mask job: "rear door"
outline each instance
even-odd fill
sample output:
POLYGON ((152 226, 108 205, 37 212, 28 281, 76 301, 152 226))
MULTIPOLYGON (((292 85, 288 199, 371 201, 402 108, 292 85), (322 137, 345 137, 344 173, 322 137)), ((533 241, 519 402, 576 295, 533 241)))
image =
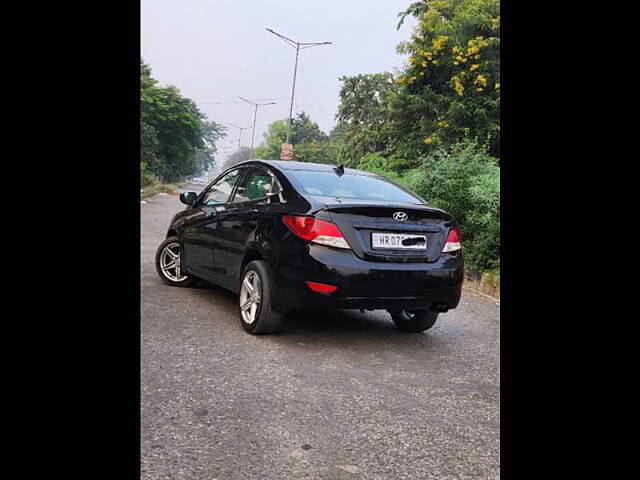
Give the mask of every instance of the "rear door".
POLYGON ((189 272, 207 279, 215 277, 215 239, 217 232, 219 211, 223 211, 230 198, 234 188, 241 175, 243 169, 239 168, 230 171, 209 187, 200 197, 183 227, 183 260, 189 272))
POLYGON ((277 181, 267 167, 248 167, 237 188, 232 198, 218 214, 218 222, 215 240, 215 271, 230 288, 234 286, 240 273, 239 269, 247 244, 251 242, 261 221, 269 214, 270 206, 278 199, 269 196, 277 181))

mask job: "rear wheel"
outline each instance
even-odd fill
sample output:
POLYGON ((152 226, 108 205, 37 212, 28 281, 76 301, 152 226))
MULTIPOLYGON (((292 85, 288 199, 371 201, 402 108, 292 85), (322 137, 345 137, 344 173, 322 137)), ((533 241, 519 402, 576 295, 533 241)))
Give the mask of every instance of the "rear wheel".
POLYGON ((164 240, 157 249, 155 260, 157 273, 166 284, 173 286, 181 286, 186 287, 191 286, 198 281, 195 277, 185 274, 181 266, 180 245, 177 237, 171 236, 164 240))
POLYGON ((239 314, 242 326, 248 332, 252 334, 266 334, 275 332, 279 327, 283 318, 283 313, 274 309, 271 299, 273 286, 265 262, 256 260, 249 263, 242 272, 239 299, 239 314))
POLYGON ((427 330, 433 326, 437 319, 439 313, 429 310, 402 310, 400 311, 389 311, 390 314, 395 324, 398 329, 405 332, 416 333, 422 332, 427 330))

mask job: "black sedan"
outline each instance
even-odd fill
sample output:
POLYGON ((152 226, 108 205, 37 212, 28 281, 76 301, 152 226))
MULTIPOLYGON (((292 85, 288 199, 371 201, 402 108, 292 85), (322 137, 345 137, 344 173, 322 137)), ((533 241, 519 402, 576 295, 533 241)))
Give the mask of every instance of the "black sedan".
POLYGON ((460 235, 451 214, 429 205, 417 195, 379 175, 338 166, 299 162, 251 160, 234 166, 223 173, 201 192, 182 193, 179 199, 189 207, 175 215, 156 254, 156 267, 161 279, 171 286, 190 286, 200 279, 219 285, 239 294, 239 318, 244 329, 253 334, 271 333, 277 330, 285 313, 291 309, 387 309, 398 329, 408 332, 421 332, 430 328, 440 313, 456 307, 460 300, 463 271, 460 235))

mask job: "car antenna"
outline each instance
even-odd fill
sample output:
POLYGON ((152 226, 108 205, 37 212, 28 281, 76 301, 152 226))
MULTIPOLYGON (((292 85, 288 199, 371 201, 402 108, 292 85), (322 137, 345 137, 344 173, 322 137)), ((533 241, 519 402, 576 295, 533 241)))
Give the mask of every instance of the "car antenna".
POLYGON ((334 167, 335 174, 336 173, 338 176, 342 176, 344 173, 344 166, 341 164, 334 167))

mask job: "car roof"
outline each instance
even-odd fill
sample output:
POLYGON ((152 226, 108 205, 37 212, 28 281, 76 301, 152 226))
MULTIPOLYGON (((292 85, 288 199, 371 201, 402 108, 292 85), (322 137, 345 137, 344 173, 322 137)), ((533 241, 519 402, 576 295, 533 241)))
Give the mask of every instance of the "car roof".
MULTIPOLYGON (((293 170, 316 171, 324 171, 331 172, 338 166, 333 164, 325 164, 309 162, 286 161, 280 160, 275 160, 253 159, 241 163, 244 164, 249 164, 252 162, 260 162, 277 168, 281 170, 293 170)), ((377 176, 376 174, 356 169, 348 168, 344 168, 345 173, 372 176, 377 176)))

